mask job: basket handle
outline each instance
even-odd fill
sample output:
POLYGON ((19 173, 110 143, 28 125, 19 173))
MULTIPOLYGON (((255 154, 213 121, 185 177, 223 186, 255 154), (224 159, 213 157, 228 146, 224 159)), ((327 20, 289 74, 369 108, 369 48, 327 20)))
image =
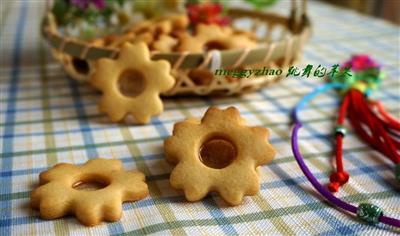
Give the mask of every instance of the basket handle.
POLYGON ((301 6, 299 7, 297 5, 298 0, 292 0, 291 3, 291 10, 289 19, 288 26, 291 31, 295 33, 299 33, 305 26, 309 26, 310 22, 307 13, 307 0, 300 0, 301 2, 301 6), (301 8, 300 13, 299 12, 299 8, 301 8))
MULTIPOLYGON (((300 0, 301 2, 301 14, 303 15, 307 15, 307 0, 300 0)), ((291 11, 297 12, 298 6, 297 8, 297 4, 298 0, 292 0, 291 3, 291 11)))
POLYGON ((46 11, 50 11, 53 5, 53 0, 46 0, 46 11))

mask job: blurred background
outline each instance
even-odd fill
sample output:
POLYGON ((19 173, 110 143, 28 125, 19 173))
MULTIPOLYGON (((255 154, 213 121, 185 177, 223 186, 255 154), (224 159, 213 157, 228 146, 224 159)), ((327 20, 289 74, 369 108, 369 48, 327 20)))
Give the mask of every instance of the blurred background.
POLYGON ((368 15, 373 16, 387 20, 400 26, 400 0, 318 0, 320 1, 329 3, 338 6, 354 10, 360 13, 368 15))

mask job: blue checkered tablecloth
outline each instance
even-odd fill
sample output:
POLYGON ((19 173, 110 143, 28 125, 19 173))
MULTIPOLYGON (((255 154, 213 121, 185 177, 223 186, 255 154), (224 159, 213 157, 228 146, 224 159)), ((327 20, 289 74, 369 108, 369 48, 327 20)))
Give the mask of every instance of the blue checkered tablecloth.
MULTIPOLYGON (((233 234, 308 235, 312 234, 331 235, 341 234, 380 235, 400 234, 400 230, 381 225, 369 226, 327 204, 315 191, 303 175, 293 157, 289 141, 291 132, 290 112, 299 99, 325 81, 315 78, 287 78, 272 86, 243 96, 215 98, 206 97, 174 98, 164 99, 165 111, 148 125, 134 126, 108 123, 105 115, 99 113, 96 106, 100 94, 86 84, 80 84, 70 79, 50 55, 48 46, 41 38, 38 27, 44 10, 44 1, 1 0, 0 5, 1 14, 0 43, 0 142, 0 235, 89 235, 110 234, 209 235, 233 234), (171 188, 168 180, 172 167, 163 158, 163 140, 171 134, 173 124, 189 116, 200 117, 211 104, 219 107, 236 106, 250 125, 262 125, 270 129, 272 143, 279 152, 272 163, 261 168, 261 191, 255 197, 246 197, 242 205, 229 208, 220 197, 213 194, 196 203, 187 203, 181 193, 171 188), (114 223, 104 223, 95 227, 83 227, 73 216, 54 220, 43 220, 38 217, 38 212, 29 208, 29 194, 38 183, 38 174, 59 162, 81 164, 94 157, 114 158, 123 161, 124 168, 139 170, 146 174, 151 195, 141 201, 123 204, 124 213, 121 220, 114 223)), ((386 22, 310 0, 309 11, 313 26, 313 37, 306 46, 302 65, 308 64, 330 66, 348 59, 352 53, 367 53, 382 63, 387 76, 380 90, 372 96, 382 101, 395 117, 400 118, 400 28, 386 22)), ((351 129, 344 143, 344 156, 346 168, 351 175, 350 180, 336 196, 353 203, 368 202, 379 205, 387 215, 400 217, 399 183, 394 180, 393 165, 361 141, 351 129)), ((329 174, 332 169, 332 130, 339 98, 333 91, 314 100, 302 113, 301 117, 305 124, 300 133, 301 149, 311 169, 322 183, 327 183, 329 174)), ((282 0, 272 9, 283 14, 288 14, 289 1, 282 0)))

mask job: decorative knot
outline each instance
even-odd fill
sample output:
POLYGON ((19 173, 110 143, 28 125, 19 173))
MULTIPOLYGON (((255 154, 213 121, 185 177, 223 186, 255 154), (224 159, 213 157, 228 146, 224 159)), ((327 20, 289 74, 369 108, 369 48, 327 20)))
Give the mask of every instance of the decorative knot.
POLYGON ((336 172, 331 174, 330 177, 330 182, 332 182, 328 185, 328 189, 332 192, 338 192, 340 186, 341 186, 348 182, 349 178, 349 174, 347 172, 343 171, 341 172, 336 172))

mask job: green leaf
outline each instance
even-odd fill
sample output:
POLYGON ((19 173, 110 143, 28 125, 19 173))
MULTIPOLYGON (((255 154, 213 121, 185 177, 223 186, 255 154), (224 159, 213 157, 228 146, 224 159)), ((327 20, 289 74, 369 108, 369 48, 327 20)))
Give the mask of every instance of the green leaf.
POLYGON ((244 0, 247 2, 251 4, 258 9, 262 9, 263 8, 268 7, 276 3, 278 1, 276 0, 244 0))
POLYGON ((67 22, 65 18, 65 17, 69 10, 69 5, 63 0, 56 0, 53 5, 52 11, 55 17, 58 24, 61 25, 65 25, 67 22))

